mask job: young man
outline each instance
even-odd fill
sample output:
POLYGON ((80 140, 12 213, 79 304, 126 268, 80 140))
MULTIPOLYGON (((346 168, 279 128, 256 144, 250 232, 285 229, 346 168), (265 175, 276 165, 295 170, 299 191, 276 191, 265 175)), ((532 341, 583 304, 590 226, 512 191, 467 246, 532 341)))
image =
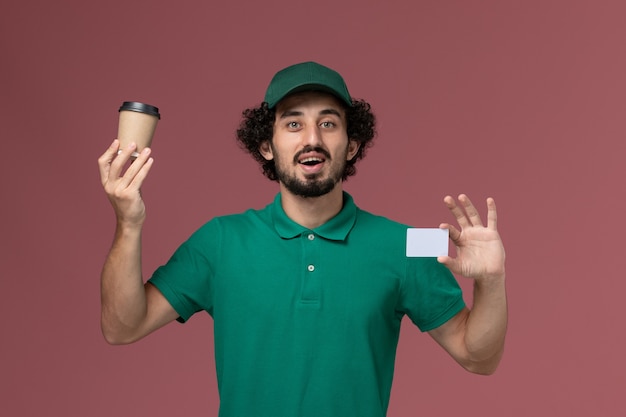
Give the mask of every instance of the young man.
POLYGON ((135 147, 120 150, 116 140, 99 160, 102 183, 118 217, 115 238, 102 272, 102 329, 107 342, 117 344, 134 342, 175 319, 184 322, 197 311, 206 310, 214 319, 215 358, 220 397, 220 416, 337 416, 384 417, 388 404, 401 319, 406 315, 423 331, 427 331, 461 366, 472 372, 487 374, 494 372, 502 356, 507 320, 503 246, 496 227, 496 209, 493 199, 487 199, 487 227, 483 225, 475 207, 464 194, 456 201, 449 196, 443 199, 461 227, 443 224, 457 248, 457 258, 406 258, 406 226, 360 210, 342 187, 342 181, 355 172, 354 165, 370 144, 376 127, 368 103, 352 99, 339 73, 311 61, 288 67, 274 75, 261 107, 246 110, 237 138, 261 165, 266 176, 279 183, 280 192, 266 209, 215 218, 196 231, 144 285, 141 268, 141 232, 146 212, 139 190, 154 161, 146 148, 124 173, 123 169, 135 147), (460 290, 451 272, 474 279, 474 304, 471 312, 464 304, 460 290))

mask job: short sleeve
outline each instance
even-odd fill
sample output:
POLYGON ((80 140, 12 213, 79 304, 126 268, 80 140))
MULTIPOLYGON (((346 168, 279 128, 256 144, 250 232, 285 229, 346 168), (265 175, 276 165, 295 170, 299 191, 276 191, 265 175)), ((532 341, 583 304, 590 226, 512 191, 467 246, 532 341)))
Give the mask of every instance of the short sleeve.
POLYGON ((456 280, 448 268, 441 264, 434 258, 406 258, 406 274, 402 283, 399 306, 399 310, 408 315, 415 325, 423 332, 434 329, 445 323, 465 307, 462 292, 456 280))
POLYGON ((199 229, 177 249, 167 263, 157 269, 149 280, 150 283, 156 286, 180 316, 178 321, 185 322, 196 312, 204 310, 210 312, 212 308, 212 298, 211 283, 215 268, 215 260, 219 258, 221 231, 218 219, 213 219, 199 229))

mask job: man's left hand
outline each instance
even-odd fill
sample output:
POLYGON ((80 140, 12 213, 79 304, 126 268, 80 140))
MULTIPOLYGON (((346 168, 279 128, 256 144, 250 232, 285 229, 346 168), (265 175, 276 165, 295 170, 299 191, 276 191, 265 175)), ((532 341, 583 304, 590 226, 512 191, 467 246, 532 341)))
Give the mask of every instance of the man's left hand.
POLYGON ((483 226, 479 213, 467 196, 462 193, 458 198, 459 205, 450 195, 445 197, 444 202, 455 217, 461 229, 447 223, 440 224, 440 228, 448 229, 450 238, 456 248, 457 257, 444 256, 438 257, 438 261, 448 267, 453 273, 479 280, 503 279, 505 271, 505 251, 499 234, 497 230, 497 215, 495 202, 493 198, 487 198, 487 227, 483 226))

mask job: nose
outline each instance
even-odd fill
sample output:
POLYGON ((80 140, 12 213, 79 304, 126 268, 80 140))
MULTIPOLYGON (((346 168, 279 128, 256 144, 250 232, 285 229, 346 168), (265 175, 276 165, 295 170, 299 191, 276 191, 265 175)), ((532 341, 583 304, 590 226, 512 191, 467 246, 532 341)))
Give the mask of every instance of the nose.
POLYGON ((303 140, 305 144, 314 147, 320 146, 322 143, 322 134, 319 126, 315 123, 307 126, 304 136, 303 140))

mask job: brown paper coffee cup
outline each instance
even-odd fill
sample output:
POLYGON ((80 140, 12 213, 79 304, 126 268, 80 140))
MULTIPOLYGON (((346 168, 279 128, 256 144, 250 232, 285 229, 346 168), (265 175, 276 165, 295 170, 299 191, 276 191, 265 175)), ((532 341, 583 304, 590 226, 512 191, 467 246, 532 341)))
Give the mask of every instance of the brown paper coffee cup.
POLYGON ((151 146, 152 141, 160 115, 158 108, 148 104, 137 102, 124 102, 119 109, 118 139, 120 142, 120 152, 127 147, 133 142, 137 144, 137 148, 131 157, 137 157, 142 149, 151 146))

